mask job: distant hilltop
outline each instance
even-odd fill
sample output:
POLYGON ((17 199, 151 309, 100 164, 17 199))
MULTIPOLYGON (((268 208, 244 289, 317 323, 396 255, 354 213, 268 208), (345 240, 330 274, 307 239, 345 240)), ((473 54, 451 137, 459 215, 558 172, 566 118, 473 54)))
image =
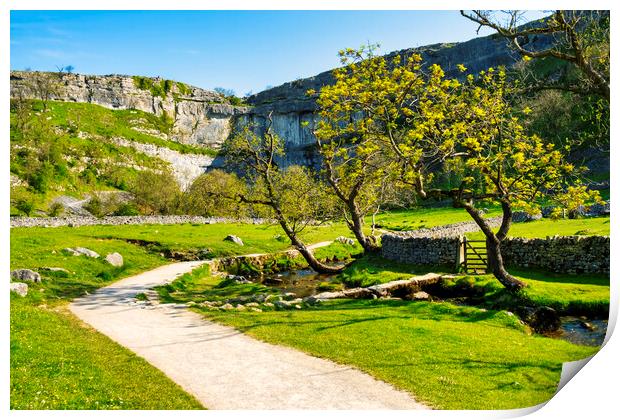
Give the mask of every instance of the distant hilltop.
MULTIPOLYGON (((11 71, 11 97, 41 98, 36 88, 38 81, 51 75, 58 76, 58 85, 49 98, 55 100, 96 104, 113 109, 135 109, 170 118, 174 124, 169 139, 181 143, 218 149, 235 129, 250 124, 259 129, 264 128, 266 113, 272 113, 274 131, 285 140, 284 164, 316 165, 316 156, 312 150, 316 138, 304 122, 314 122, 316 105, 314 100, 305 94, 308 89, 318 90, 323 86, 333 82, 330 70, 312 77, 295 80, 261 92, 247 98, 247 106, 233 105, 228 98, 218 93, 179 82, 157 78, 121 75, 109 75, 101 76, 76 74, 11 71)), ((390 53, 386 57, 392 57, 399 53, 404 58, 415 52, 421 54, 425 65, 440 64, 449 77, 458 76, 456 65, 463 64, 472 72, 500 65, 510 66, 520 59, 503 38, 492 35, 458 43, 445 43, 407 49, 390 53)), ((533 37, 531 41, 541 48, 547 43, 546 39, 533 37)))

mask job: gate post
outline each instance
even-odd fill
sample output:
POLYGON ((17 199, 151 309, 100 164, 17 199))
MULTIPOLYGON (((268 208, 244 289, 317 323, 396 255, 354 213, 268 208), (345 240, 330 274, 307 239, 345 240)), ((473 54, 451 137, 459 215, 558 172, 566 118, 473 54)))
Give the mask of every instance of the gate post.
POLYGON ((466 260, 466 256, 467 256, 465 248, 466 248, 466 243, 467 239, 464 235, 460 235, 459 238, 457 250, 456 255, 456 272, 460 272, 459 271, 462 266, 466 266, 467 262, 466 260))

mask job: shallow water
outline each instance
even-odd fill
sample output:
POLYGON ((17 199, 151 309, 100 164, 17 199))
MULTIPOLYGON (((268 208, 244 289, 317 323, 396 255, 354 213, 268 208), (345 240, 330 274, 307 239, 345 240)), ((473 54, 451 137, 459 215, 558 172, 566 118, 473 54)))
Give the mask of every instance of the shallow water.
POLYGON ((305 270, 296 270, 271 274, 264 274, 260 276, 248 279, 276 288, 284 293, 295 293, 297 297, 306 297, 318 293, 317 288, 320 283, 330 281, 335 275, 321 274, 309 269, 305 270))
POLYGON ((601 319, 588 319, 584 317, 565 316, 560 318, 561 324, 560 329, 556 332, 549 334, 550 337, 563 339, 574 344, 594 346, 600 346, 604 340, 607 328, 608 321, 601 319))

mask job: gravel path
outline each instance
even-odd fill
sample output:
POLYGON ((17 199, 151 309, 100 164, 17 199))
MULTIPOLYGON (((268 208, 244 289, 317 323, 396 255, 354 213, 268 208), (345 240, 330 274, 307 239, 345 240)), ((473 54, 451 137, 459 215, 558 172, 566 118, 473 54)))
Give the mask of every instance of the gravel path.
POLYGON ((146 292, 152 287, 172 281, 179 275, 190 271, 205 262, 182 262, 164 266, 117 282, 94 293, 77 299, 70 306, 70 310, 84 321, 122 345, 130 349, 158 368, 210 409, 423 409, 427 407, 419 403, 410 395, 353 368, 310 356, 297 350, 265 343, 244 335, 235 329, 211 322, 181 305, 139 305, 134 298, 137 293, 146 292))

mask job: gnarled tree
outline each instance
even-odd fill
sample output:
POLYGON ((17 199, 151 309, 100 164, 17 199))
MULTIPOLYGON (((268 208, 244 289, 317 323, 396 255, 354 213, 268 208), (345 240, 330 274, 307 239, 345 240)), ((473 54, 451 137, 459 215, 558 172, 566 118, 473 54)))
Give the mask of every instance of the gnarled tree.
MULTIPOLYGON (((382 148, 397 157, 401 166, 400 180, 415 190, 420 197, 452 198, 454 206, 464 208, 486 235, 489 267, 498 280, 508 289, 515 291, 523 287, 524 283, 508 273, 503 265, 500 243, 508 234, 511 225, 513 208, 522 208, 532 212, 536 211, 536 203, 539 196, 564 191, 582 170, 565 161, 565 150, 560 150, 536 136, 527 135, 509 101, 512 90, 506 81, 505 71, 492 69, 480 73, 479 77, 468 76, 465 83, 444 78, 444 73, 438 65, 432 65, 423 73, 420 56, 413 54, 403 64, 399 56, 390 64, 382 57, 370 56, 363 51, 347 51, 372 73, 371 82, 355 84, 358 95, 378 99, 367 121, 369 130, 382 148), (490 200, 502 206, 503 218, 499 229, 496 233, 475 206, 479 200, 490 200), (458 171, 457 188, 441 185, 433 176, 439 171, 458 171)), ((588 198, 596 199, 596 193, 589 193, 588 198)), ((464 73, 467 69, 460 64, 459 69, 464 73)))
POLYGON ((269 124, 264 134, 259 136, 247 127, 227 143, 224 152, 230 165, 237 168, 243 175, 249 185, 247 193, 239 192, 229 198, 257 207, 266 212, 266 216, 275 219, 294 246, 304 258, 312 269, 320 273, 333 274, 341 272, 343 267, 327 265, 319 261, 299 236, 307 228, 331 219, 334 213, 331 197, 327 192, 329 187, 320 183, 315 175, 307 168, 293 165, 281 170, 275 161, 283 152, 282 141, 271 131, 271 117, 268 116, 269 124))
MULTIPOLYGON (((514 90, 507 81, 504 69, 490 69, 481 72, 477 78, 469 75, 459 94, 459 105, 454 108, 451 124, 458 132, 446 161, 448 166, 461 168, 461 182, 458 188, 450 192, 455 206, 464 208, 480 228, 485 235, 489 269, 504 286, 513 291, 525 287, 524 283, 508 273, 504 266, 501 250, 501 242, 507 237, 512 221, 513 209, 519 208, 531 213, 539 212, 540 198, 564 194, 580 182, 579 177, 587 169, 578 167, 566 161, 566 149, 559 149, 552 143, 544 142, 538 135, 527 135, 521 121, 528 110, 514 111, 509 99, 514 90), (475 206, 476 201, 482 199, 499 204, 502 209, 502 221, 498 230, 494 231, 475 206)), ((597 192, 589 192, 584 189, 582 194, 569 194, 574 205, 600 200, 597 192)))
POLYGON ((473 10, 468 12, 461 10, 462 15, 483 27, 488 27, 496 30, 498 34, 508 39, 516 50, 523 56, 529 59, 554 58, 574 65, 583 76, 575 83, 564 84, 562 80, 538 86, 541 88, 555 88, 588 94, 593 92, 610 101, 610 54, 609 11, 582 11, 556 10, 551 15, 532 24, 523 25, 521 19, 523 12, 518 10, 504 11, 505 19, 499 19, 497 11, 483 10, 473 10), (550 46, 543 49, 532 48, 530 40, 537 36, 551 38, 550 46))

